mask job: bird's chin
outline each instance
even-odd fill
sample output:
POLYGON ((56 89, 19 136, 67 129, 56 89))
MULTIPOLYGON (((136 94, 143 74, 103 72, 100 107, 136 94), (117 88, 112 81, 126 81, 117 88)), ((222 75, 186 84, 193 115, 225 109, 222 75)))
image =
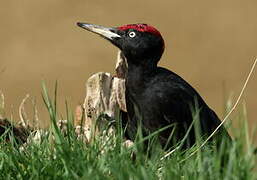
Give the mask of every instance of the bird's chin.
POLYGON ((118 41, 119 40, 109 40, 111 43, 121 51, 122 51, 122 49, 118 41))

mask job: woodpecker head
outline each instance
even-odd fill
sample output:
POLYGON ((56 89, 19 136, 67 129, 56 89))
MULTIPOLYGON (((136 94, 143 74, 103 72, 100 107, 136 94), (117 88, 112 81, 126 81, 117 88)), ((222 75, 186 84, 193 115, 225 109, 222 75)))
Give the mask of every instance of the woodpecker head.
POLYGON ((127 59, 128 63, 131 62, 138 64, 148 64, 150 63, 157 64, 163 53, 165 45, 162 37, 159 31, 153 27, 149 25, 145 24, 131 24, 113 28, 114 27, 110 28, 92 24, 84 23, 77 23, 78 26, 95 33, 108 40, 120 49, 127 59))

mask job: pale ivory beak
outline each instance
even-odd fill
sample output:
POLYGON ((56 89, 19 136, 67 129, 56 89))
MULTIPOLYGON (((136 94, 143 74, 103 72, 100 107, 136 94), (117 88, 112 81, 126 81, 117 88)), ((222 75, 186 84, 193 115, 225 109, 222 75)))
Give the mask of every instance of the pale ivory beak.
POLYGON ((95 33, 109 40, 112 40, 116 38, 118 38, 122 37, 118 34, 117 33, 117 29, 115 28, 111 28, 105 27, 98 25, 91 24, 87 23, 82 23, 78 22, 77 25, 82 28, 95 33))

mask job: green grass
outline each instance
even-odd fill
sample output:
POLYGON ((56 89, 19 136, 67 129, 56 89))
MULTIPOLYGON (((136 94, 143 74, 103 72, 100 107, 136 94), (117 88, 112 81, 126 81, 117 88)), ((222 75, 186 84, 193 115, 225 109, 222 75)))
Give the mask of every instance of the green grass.
MULTIPOLYGON (((249 132, 244 108, 237 118, 242 122, 240 129, 235 129, 235 139, 231 146, 218 150, 214 148, 207 146, 202 149, 192 157, 187 158, 197 147, 193 147, 185 151, 179 150, 176 151, 166 158, 163 158, 166 152, 162 151, 158 146, 152 146, 151 156, 147 156, 145 152, 141 150, 140 140, 131 148, 126 148, 122 145, 123 139, 122 132, 119 127, 115 136, 112 136, 104 142, 101 138, 95 138, 92 143, 86 144, 81 141, 72 130, 72 125, 68 126, 68 134, 64 135, 56 126, 57 116, 56 98, 52 101, 47 93, 47 89, 43 85, 43 98, 49 113, 51 122, 50 135, 44 137, 40 143, 31 143, 22 149, 16 147, 14 140, 9 143, 5 143, 0 138, 0 170, 0 179, 73 179, 129 179, 133 180, 154 179, 167 179, 204 180, 211 179, 215 180, 220 179, 238 179, 247 180, 256 179, 257 175, 255 171, 256 161, 256 157, 253 146, 251 141, 252 137, 249 132), (226 161, 223 160, 226 156, 226 161)), ((67 119, 72 123, 73 117, 67 107, 67 119)), ((56 96, 57 88, 54 95, 56 96)))

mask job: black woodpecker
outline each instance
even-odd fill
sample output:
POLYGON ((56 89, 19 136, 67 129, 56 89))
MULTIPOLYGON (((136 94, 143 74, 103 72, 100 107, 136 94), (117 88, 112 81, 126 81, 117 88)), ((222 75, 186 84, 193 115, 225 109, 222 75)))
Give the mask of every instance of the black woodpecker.
MULTIPOLYGON (((158 140, 163 147, 171 147, 183 139, 187 132, 189 133, 183 146, 186 148, 192 146, 196 140, 196 132, 194 127, 189 130, 190 126, 194 120, 193 116, 198 113, 200 135, 207 138, 221 122, 216 114, 204 101, 196 90, 180 76, 168 70, 157 65, 164 51, 165 46, 164 41, 159 31, 152 26, 145 24, 131 24, 113 28, 105 27, 97 25, 85 23, 77 23, 78 26, 87 30, 95 33, 106 39, 120 49, 127 60, 128 68, 127 76, 125 80, 126 86, 126 101, 128 116, 126 119, 126 133, 129 139, 133 140, 136 136, 138 127, 142 127, 144 137, 158 130, 173 124, 173 126, 160 132, 158 136, 158 140), (169 138, 172 131, 173 133, 172 138, 169 138), (175 128, 174 133, 172 128, 175 128)), ((219 139, 219 141, 227 140, 231 139, 223 125, 216 134, 213 139, 219 139)))

